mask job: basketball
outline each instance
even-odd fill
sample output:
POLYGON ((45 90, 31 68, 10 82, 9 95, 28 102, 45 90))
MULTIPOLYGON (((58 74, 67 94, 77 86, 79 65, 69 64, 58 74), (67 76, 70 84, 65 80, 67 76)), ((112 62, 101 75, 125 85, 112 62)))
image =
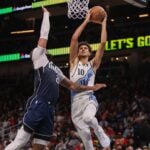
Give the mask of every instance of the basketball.
POLYGON ((106 11, 100 6, 95 6, 91 8, 90 11, 90 21, 94 23, 102 23, 102 22, 106 16, 106 11))

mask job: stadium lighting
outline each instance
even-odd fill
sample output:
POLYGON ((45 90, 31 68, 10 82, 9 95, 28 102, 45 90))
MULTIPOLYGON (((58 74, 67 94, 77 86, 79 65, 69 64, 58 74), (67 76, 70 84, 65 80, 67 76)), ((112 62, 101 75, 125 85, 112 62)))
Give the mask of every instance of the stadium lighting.
MULTIPOLYGON (((125 49, 127 50, 135 48, 149 48, 150 46, 150 35, 145 35, 147 36, 127 37, 129 38, 118 39, 114 39, 107 41, 105 50, 109 52, 110 51, 114 51, 125 50, 125 49)), ((29 59, 30 57, 30 55, 25 53, 21 53, 19 52, 15 54, 0 55, 0 63, 2 62, 15 61, 19 61, 25 59, 29 59)), ((69 47, 67 46, 68 47, 64 47, 58 48, 48 49, 48 54, 52 55, 53 56, 59 56, 68 55, 69 53, 69 47)), ((99 48, 99 43, 91 43, 91 46, 94 52, 95 51, 99 48)), ((112 57, 111 60, 111 61, 115 61, 117 59, 112 57)), ((126 56, 125 58, 127 61, 128 57, 128 56, 126 56)), ((119 58, 117 58, 118 60, 116 61, 119 61, 119 58)))
POLYGON ((7 7, 9 8, 0 8, 0 15, 4 14, 11 13, 13 12, 13 8, 11 7, 7 7))
POLYGON ((115 22, 115 19, 112 19, 109 21, 114 22, 115 22))
POLYGON ((148 17, 150 15, 148 14, 140 14, 139 17, 140 18, 148 17))
POLYGON ((9 34, 20 34, 33 33, 35 31, 33 30, 23 30, 21 31, 13 31, 9 34))
POLYGON ((147 5, 147 1, 145 0, 123 0, 130 4, 140 8, 145 8, 147 5))
POLYGON ((0 58, 0 62, 4 62, 15 61, 19 61, 20 59, 20 53, 13 53, 15 54, 11 54, 1 55, 0 58))
POLYGON ((44 1, 34 2, 32 4, 32 8, 35 8, 43 6, 47 6, 59 4, 68 2, 65 0, 46 0, 48 1, 44 1))

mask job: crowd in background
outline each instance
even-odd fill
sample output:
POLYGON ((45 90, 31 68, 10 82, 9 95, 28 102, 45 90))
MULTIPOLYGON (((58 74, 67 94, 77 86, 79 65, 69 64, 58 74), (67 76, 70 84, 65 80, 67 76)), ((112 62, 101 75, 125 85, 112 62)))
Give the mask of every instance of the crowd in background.
MULTIPOLYGON (((115 63, 118 65, 112 64, 109 70, 110 64, 105 64, 103 68, 99 70, 96 76, 96 82, 107 83, 107 88, 101 90, 95 93, 96 96, 99 103, 99 109, 96 116, 98 119, 99 123, 104 129, 111 139, 111 150, 124 150, 122 149, 130 150, 136 149, 137 150, 146 150, 150 149, 150 92, 150 79, 149 81, 150 73, 146 70, 149 70, 150 64, 148 63, 141 64, 138 68, 137 71, 133 71, 130 67, 123 63, 115 63)), ((33 72, 29 72, 29 73, 25 75, 11 76, 0 77, 0 83, 1 81, 0 90, 0 150, 3 150, 5 146, 13 140, 16 134, 17 130, 20 126, 22 122, 22 118, 24 110, 25 105, 28 97, 32 94, 33 90, 33 72)), ((49 150, 83 150, 83 145, 72 123, 70 115, 71 115, 70 100, 70 92, 62 87, 60 89, 60 95, 56 109, 55 119, 54 126, 54 131, 49 145, 44 149, 49 150)), ((93 132, 92 131, 92 136, 94 145, 96 150, 100 150, 102 149, 100 145, 93 132)), ((28 143, 28 144, 24 150, 32 150, 32 143, 28 143)), ((69 69, 62 70, 67 74, 69 69)))

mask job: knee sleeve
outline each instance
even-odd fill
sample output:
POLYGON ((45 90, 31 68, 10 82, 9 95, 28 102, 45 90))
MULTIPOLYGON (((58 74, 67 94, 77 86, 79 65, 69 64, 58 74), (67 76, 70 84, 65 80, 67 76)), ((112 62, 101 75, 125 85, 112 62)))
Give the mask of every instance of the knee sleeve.
POLYGON ((25 132, 22 126, 18 131, 14 141, 8 145, 5 149, 6 150, 19 150, 26 145, 26 144, 29 140, 31 136, 31 134, 26 132, 26 130, 25 132))

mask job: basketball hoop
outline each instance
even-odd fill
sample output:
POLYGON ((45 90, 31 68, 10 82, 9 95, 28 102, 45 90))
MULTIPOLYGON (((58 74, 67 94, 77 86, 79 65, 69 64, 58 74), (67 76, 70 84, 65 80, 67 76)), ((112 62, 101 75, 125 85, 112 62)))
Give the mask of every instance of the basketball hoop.
POLYGON ((69 0, 67 1, 68 7, 68 18, 77 19, 81 19, 85 18, 86 15, 89 9, 88 7, 89 1, 90 0, 69 0))

